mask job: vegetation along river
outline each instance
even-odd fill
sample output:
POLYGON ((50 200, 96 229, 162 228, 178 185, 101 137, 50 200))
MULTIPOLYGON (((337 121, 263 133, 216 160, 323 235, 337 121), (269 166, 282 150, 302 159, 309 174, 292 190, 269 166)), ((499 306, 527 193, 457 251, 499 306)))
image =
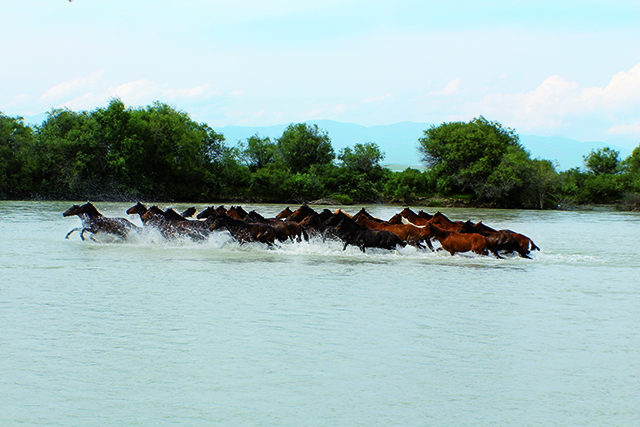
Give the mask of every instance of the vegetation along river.
MULTIPOLYGON (((496 228, 508 228, 527 235, 542 249, 529 259, 421 252, 409 246, 396 251, 368 250, 317 241, 282 244, 272 250, 257 244, 238 245, 221 232, 202 242, 180 241, 168 242, 149 234, 126 242, 80 240, 76 232, 65 241, 65 233, 81 224, 77 217, 62 218, 70 202, 0 202, 0 425, 5 426, 154 426, 173 425, 196 426, 426 426, 631 426, 640 424, 640 215, 609 210, 575 211, 543 211, 442 209, 449 218, 484 222, 496 228)), ((104 215, 126 217, 140 225, 139 219, 124 214, 131 203, 95 203, 104 215)), ((366 206, 370 213, 386 220, 402 209, 395 206, 366 206)), ((279 205, 246 205, 269 217, 286 207, 279 205)), ((344 207, 355 214, 359 207, 344 207)))

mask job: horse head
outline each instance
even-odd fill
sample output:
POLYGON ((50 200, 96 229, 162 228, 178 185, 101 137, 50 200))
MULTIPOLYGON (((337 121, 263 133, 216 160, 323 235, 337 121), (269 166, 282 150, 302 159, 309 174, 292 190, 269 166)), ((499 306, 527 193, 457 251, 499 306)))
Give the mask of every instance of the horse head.
POLYGON ((183 218, 189 218, 194 216, 197 211, 198 210, 194 207, 191 207, 187 209, 180 214, 183 218))
POLYGON ((146 213, 148 209, 145 205, 140 202, 137 203, 137 204, 128 209, 127 209, 126 213, 130 215, 134 214, 138 214, 141 216, 146 213))
POLYGON ((315 213, 316 213, 313 209, 306 205, 302 205, 295 211, 290 215, 288 219, 291 221, 300 222, 309 216, 315 213))
POLYGON ((275 216, 277 217, 275 218, 282 219, 286 219, 290 217, 293 213, 289 207, 287 207, 275 216))
POLYGON ((67 217, 75 215, 80 215, 84 212, 81 211, 81 207, 78 205, 75 204, 70 207, 70 208, 66 210, 63 214, 64 217, 67 217))

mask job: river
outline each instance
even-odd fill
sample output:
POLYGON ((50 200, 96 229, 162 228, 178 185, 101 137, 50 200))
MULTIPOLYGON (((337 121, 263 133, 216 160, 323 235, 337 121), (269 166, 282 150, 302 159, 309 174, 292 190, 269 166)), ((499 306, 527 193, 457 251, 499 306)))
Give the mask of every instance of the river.
MULTIPOLYGON (((398 251, 370 250, 363 254, 356 248, 318 241, 283 244, 272 250, 257 244, 238 245, 221 232, 202 244, 188 241, 166 242, 152 234, 122 242, 81 240, 76 232, 65 241, 64 234, 81 223, 77 217, 61 217, 72 202, 0 202, 0 420, 1 426, 426 426, 640 426, 640 215, 603 209, 577 212, 468 209, 441 209, 450 219, 469 219, 527 234, 542 249, 530 259, 420 252, 409 246, 398 251)), ((124 213, 132 203, 95 203, 102 214, 138 220, 124 213)), ((371 214, 386 219, 402 209, 395 206, 366 206, 371 214)), ((244 205, 270 217, 285 207, 277 205, 244 205)), ((360 207, 343 207, 355 214, 360 207)))

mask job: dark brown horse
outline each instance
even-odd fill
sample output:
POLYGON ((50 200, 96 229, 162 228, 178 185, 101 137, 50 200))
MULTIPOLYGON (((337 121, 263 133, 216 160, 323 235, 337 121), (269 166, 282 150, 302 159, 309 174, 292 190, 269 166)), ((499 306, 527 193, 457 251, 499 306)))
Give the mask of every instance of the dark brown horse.
POLYGON ((276 233, 276 237, 281 243, 289 239, 296 240, 301 243, 303 236, 306 242, 309 238, 307 233, 297 222, 291 221, 286 221, 276 218, 265 218, 254 210, 253 210, 244 217, 243 221, 250 223, 261 223, 271 225, 274 229, 276 233))
MULTIPOLYGON (((103 216, 94 205, 89 202, 81 206, 74 205, 62 214, 65 217, 76 215, 81 219, 82 223, 81 227, 74 228, 64 237, 68 239, 71 234, 75 231, 79 231, 81 239, 84 240, 84 233, 88 231, 93 234, 104 233, 114 235, 125 240, 132 231, 138 232, 140 228, 124 218, 111 218, 103 216)), ((95 240, 92 235, 91 239, 95 240)))
POLYGON ((488 255, 488 251, 493 249, 487 241, 485 237, 479 234, 467 234, 446 230, 434 224, 427 224, 424 229, 439 241, 443 249, 449 252, 452 256, 456 253, 461 252, 467 252, 471 251, 477 254, 484 255, 488 255))
POLYGON ((349 245, 354 245, 359 247, 364 253, 366 248, 378 248, 390 250, 397 249, 398 246, 405 247, 406 243, 393 233, 382 230, 374 230, 363 227, 348 217, 343 217, 337 225, 334 230, 335 235, 339 237, 344 243, 343 250, 349 245))
POLYGON ((541 249, 535 245, 533 241, 528 237, 522 234, 506 229, 500 230, 496 230, 484 224, 480 221, 474 225, 479 229, 483 231, 491 232, 495 232, 510 233, 519 241, 520 245, 525 252, 528 253, 533 250, 539 251, 541 249))
POLYGON ((251 223, 247 223, 241 220, 236 219, 229 216, 219 216, 214 220, 210 226, 211 231, 225 228, 231 235, 234 239, 238 241, 241 245, 247 242, 259 242, 264 243, 271 247, 274 243, 276 234, 274 228, 267 224, 251 223))
POLYGON ((459 233, 474 233, 483 235, 491 246, 496 257, 500 258, 498 251, 503 251, 507 253, 517 252, 521 257, 531 259, 528 255, 528 251, 526 251, 521 247, 520 243, 513 234, 498 232, 499 231, 491 232, 482 230, 474 225, 471 221, 467 221, 456 231, 459 233))

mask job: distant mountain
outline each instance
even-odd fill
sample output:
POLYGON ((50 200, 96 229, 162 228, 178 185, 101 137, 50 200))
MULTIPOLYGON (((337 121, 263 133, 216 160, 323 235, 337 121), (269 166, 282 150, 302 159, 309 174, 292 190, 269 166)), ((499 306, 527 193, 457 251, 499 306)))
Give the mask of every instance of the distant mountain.
MULTIPOLYGON (((419 138, 423 136, 423 131, 431 127, 430 123, 404 122, 388 125, 365 126, 328 120, 317 121, 308 121, 309 124, 317 124, 319 128, 327 131, 336 152, 341 149, 358 143, 375 142, 386 155, 384 164, 393 165, 394 170, 410 167, 422 167, 417 147, 419 138)), ((533 135, 519 135, 521 144, 530 152, 532 158, 546 159, 557 162, 559 171, 567 170, 571 168, 584 166, 583 156, 599 148, 608 147, 620 152, 620 158, 624 159, 630 155, 633 150, 607 142, 597 141, 584 142, 569 138, 561 137, 549 137, 533 135)), ((233 145, 257 133, 264 137, 276 139, 281 136, 287 125, 277 125, 264 127, 234 126, 225 126, 216 130, 224 134, 228 144, 233 145)))

